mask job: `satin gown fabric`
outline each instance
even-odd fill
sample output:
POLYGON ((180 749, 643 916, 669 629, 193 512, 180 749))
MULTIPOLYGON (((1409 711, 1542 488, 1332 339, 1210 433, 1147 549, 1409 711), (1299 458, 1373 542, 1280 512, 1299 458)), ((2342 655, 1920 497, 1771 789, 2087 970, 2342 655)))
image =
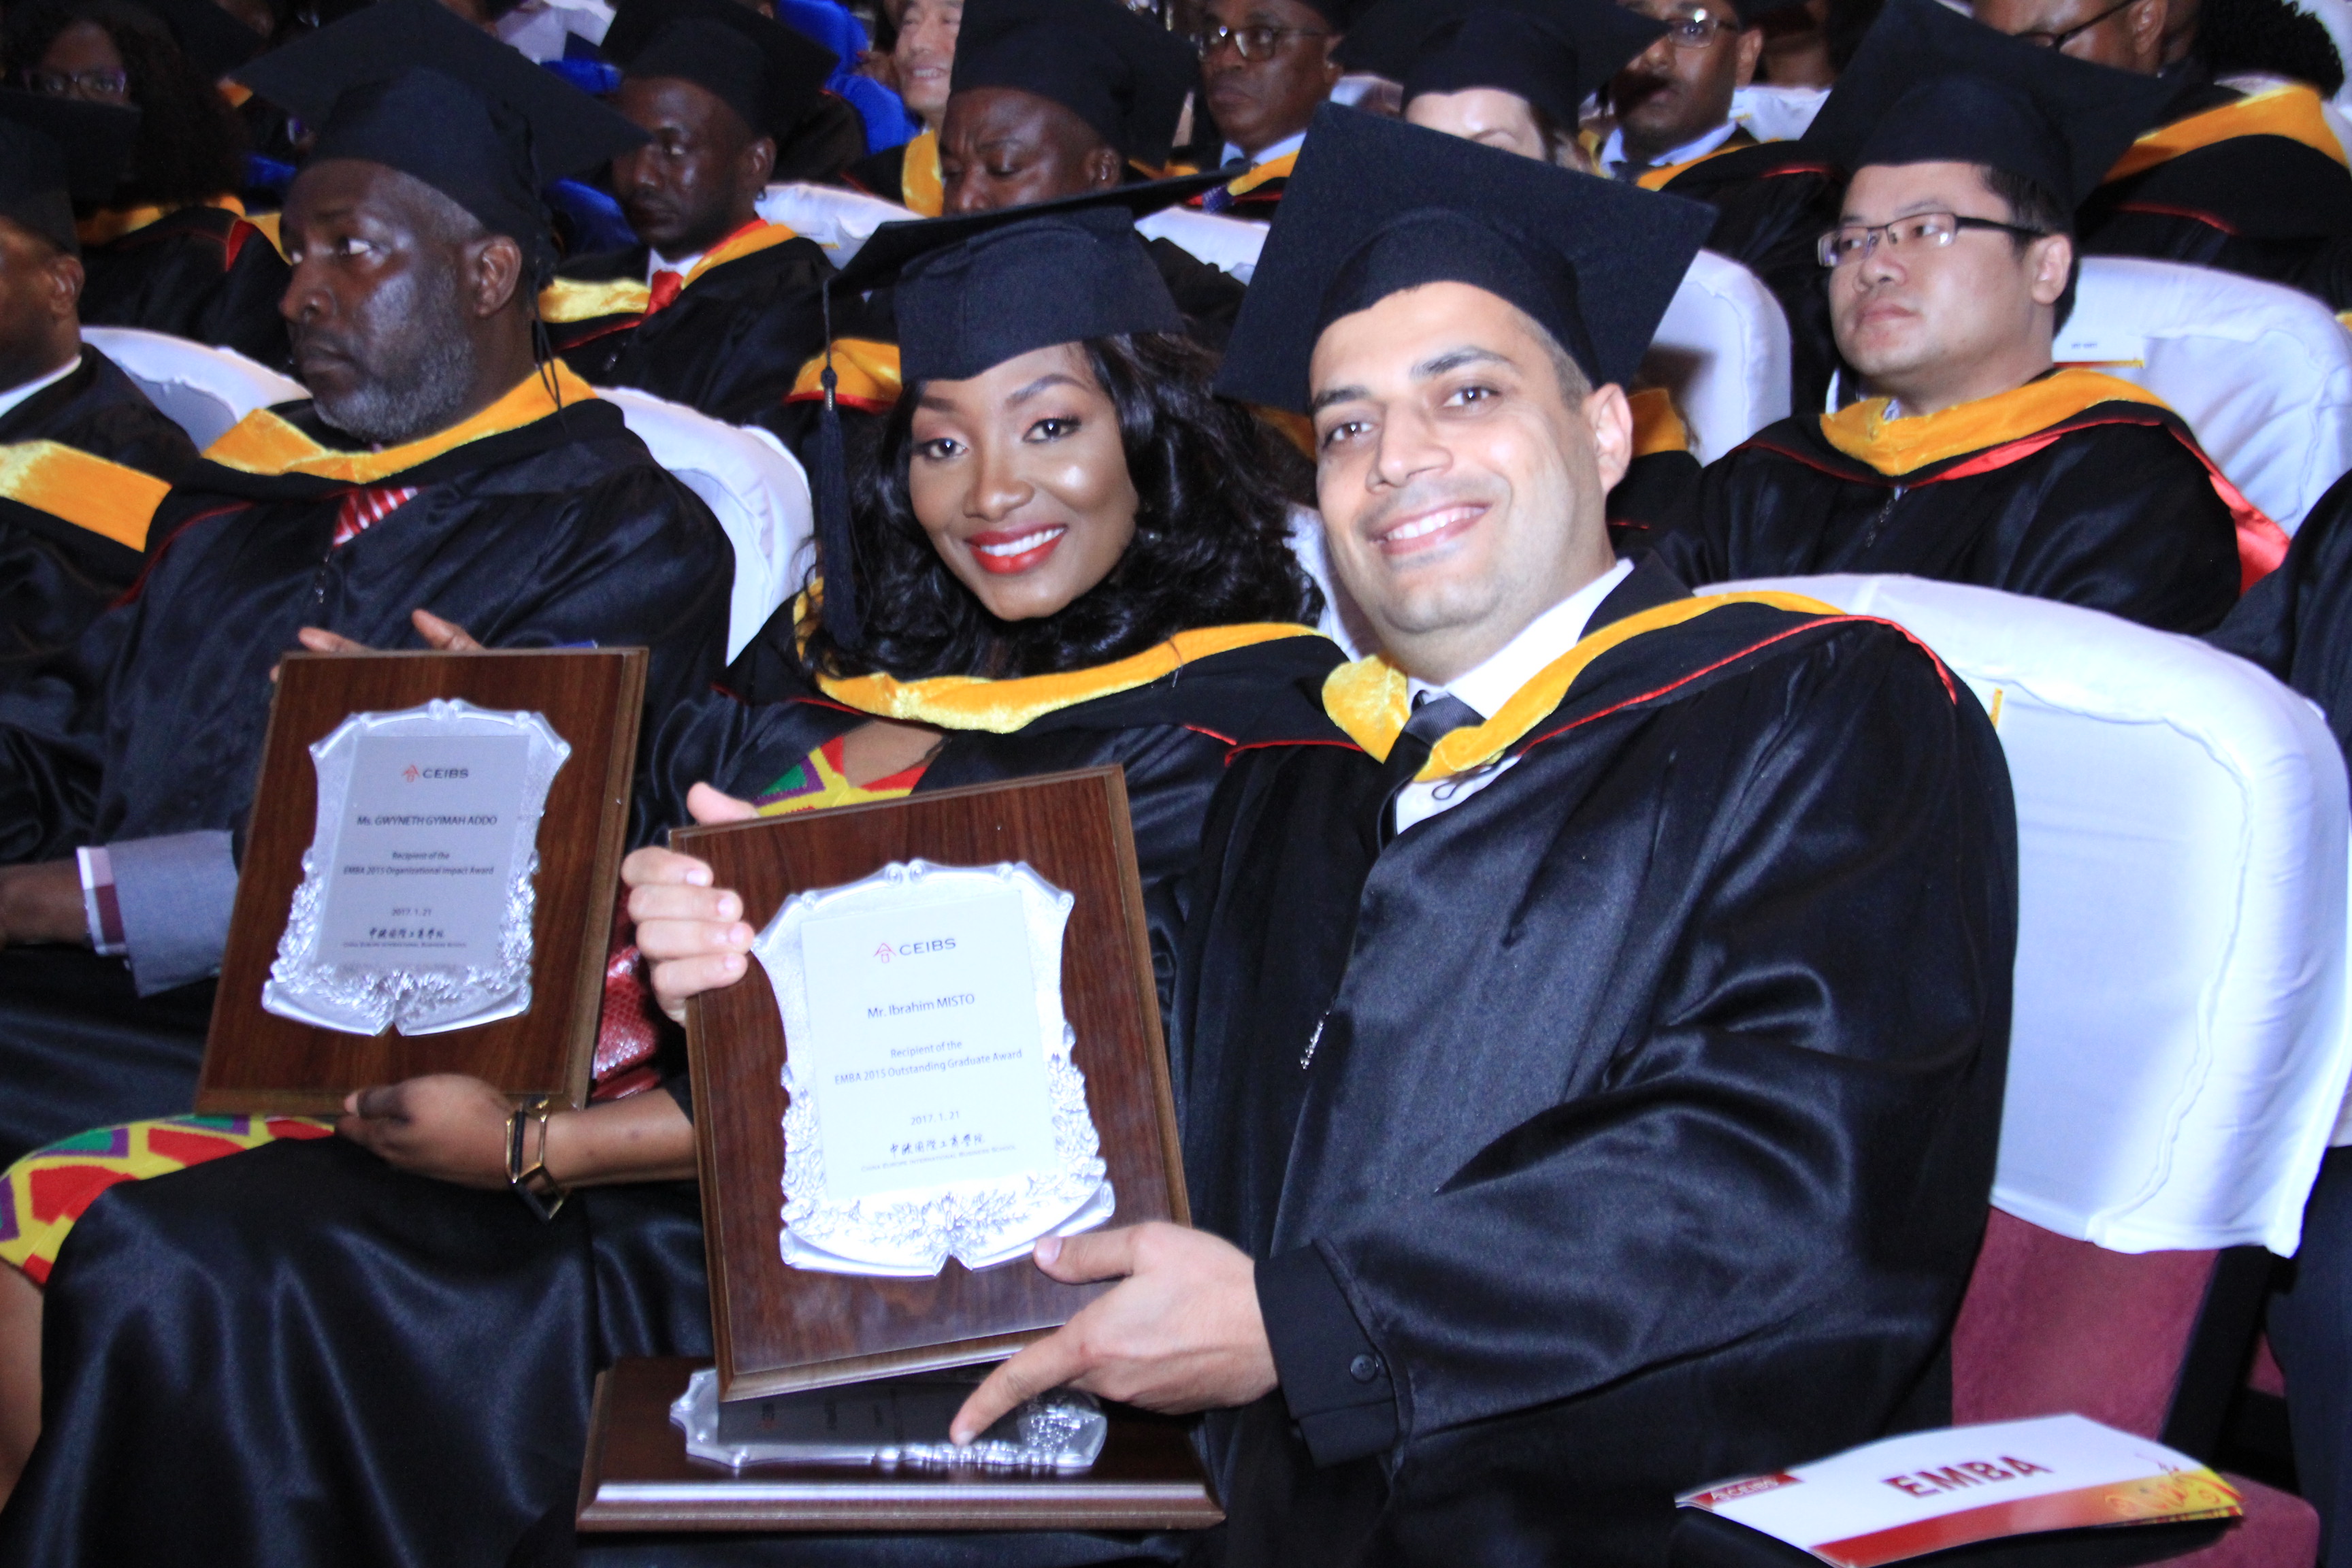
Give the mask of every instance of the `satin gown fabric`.
POLYGON ((262 231, 235 213, 212 206, 183 208, 110 241, 83 247, 86 281, 79 308, 84 324, 144 328, 235 351, 271 369, 289 369, 291 352, 279 304, 290 280, 290 269, 262 231))
POLYGON ((2175 432, 2169 412, 2134 405, 2131 417, 2154 423, 2097 425, 2066 433, 2039 451, 1987 472, 1947 478, 1966 456, 1892 479, 1830 447, 1815 416, 1798 416, 1770 426, 1707 468, 1680 526, 1621 537, 1621 550, 1654 549, 1661 562, 1693 586, 1765 575, 1893 573, 1976 584, 2100 609, 2164 630, 2200 634, 2218 625, 2236 600, 2241 574, 2234 523, 2201 461, 2175 432))
MULTIPOLYGON (((106 606, 129 589, 144 560, 142 552, 12 499, 0 499, 0 682, 72 643, 106 606)), ((171 483, 196 463, 197 451, 186 434, 158 409, 123 372, 97 350, 85 346, 74 372, 0 416, 0 446, 44 440, 69 447, 171 483)))
MULTIPOLYGON (((2324 300, 2333 311, 2352 307, 2352 172, 2325 153, 2284 135, 2235 136, 2179 155, 2138 174, 2104 184, 2088 197, 2076 218, 2076 233, 2084 254, 2182 261, 2293 287, 2324 300)), ((2242 96, 2230 89, 2208 86, 2186 93, 2176 119, 2226 104, 2242 96)))
POLYGON ((2320 706, 2336 738, 2352 760, 2352 475, 2332 485, 2308 513, 2279 569, 2254 584, 2206 641, 2224 650, 2249 659, 2320 706))
MULTIPOLYGON (((717 521, 686 487, 656 466, 612 405, 592 402, 454 449, 395 477, 424 489, 387 521, 339 549, 331 546, 344 485, 297 476, 256 476, 203 463, 166 499, 153 527, 145 579, 132 601, 102 616, 68 654, 0 694, 0 863, 55 859, 80 845, 192 831, 245 829, 269 707, 269 671, 304 626, 320 626, 375 648, 419 647, 409 613, 421 605, 466 626, 488 647, 644 646, 652 649, 646 709, 657 715, 706 685, 721 665, 732 556, 717 521)), ((112 1076, 69 994, 0 987, 0 1161, 95 1125, 188 1110, 202 1043, 178 1031, 179 1004, 160 1014, 140 1058, 156 1068, 112 1076)), ((116 996, 119 985, 103 990, 98 1028, 135 1028, 140 1005, 116 996)), ((9 963, 79 964, 68 953, 26 952, 9 963)))
MULTIPOLYGON (((551 333, 568 365, 593 385, 635 387, 729 423, 747 423, 778 405, 802 365, 824 346, 819 288, 834 269, 814 241, 798 238, 725 262, 693 280, 668 307, 639 321, 624 318, 553 327, 551 333)), ((561 269, 562 277, 581 281, 646 279, 648 252, 642 248, 583 258, 561 269)))
MULTIPOLYGON (((690 1186, 590 1189, 543 1227, 507 1193, 478 1193, 398 1173, 341 1140, 271 1147, 107 1192, 66 1240, 47 1295, 43 1439, 0 1521, 0 1564, 401 1565, 495 1568, 530 1534, 529 1562, 565 1561, 569 1537, 541 1523, 573 1507, 593 1373, 618 1355, 711 1353, 701 1233, 690 1186)), ((1340 653, 1321 639, 1299 637, 1213 656, 1146 688, 1064 709, 1012 735, 954 734, 923 773, 919 792, 1112 762, 1125 768, 1154 952, 1171 965, 1181 912, 1174 890, 1201 854, 1201 823, 1234 745, 1328 733, 1314 694, 1340 653)), ((835 710, 749 709, 712 697, 665 729, 652 775, 673 802, 695 777, 748 795, 781 773, 777 750, 835 723, 835 710)), ((918 1547, 1023 1563, 1103 1561, 1142 1548, 1086 1539, 1014 1537, 918 1547)), ((654 1561, 674 1563, 734 1546, 686 1540, 662 1544, 654 1561)), ((870 1539, 821 1550, 857 1556, 876 1549, 870 1539)))
MULTIPOLYGON (((1244 756, 1213 809, 1181 967, 1172 1047, 1194 1221, 1266 1259, 1314 1247, 1397 1386, 1393 1449, 1318 1466, 1277 1394, 1206 1426, 1230 1522, 1199 1554, 1223 1564, 1662 1563, 1676 1489, 1804 1460, 1942 1414, 1937 1361, 1984 1226, 2000 1121, 2015 937, 2014 816, 1996 739, 1972 697, 1897 629, 1743 605, 1635 637, 1593 661, 1504 774, 1378 849, 1379 772, 1364 755, 1316 746, 1244 756)), ((1651 565, 1612 594, 1591 630, 1678 588, 1651 565)))

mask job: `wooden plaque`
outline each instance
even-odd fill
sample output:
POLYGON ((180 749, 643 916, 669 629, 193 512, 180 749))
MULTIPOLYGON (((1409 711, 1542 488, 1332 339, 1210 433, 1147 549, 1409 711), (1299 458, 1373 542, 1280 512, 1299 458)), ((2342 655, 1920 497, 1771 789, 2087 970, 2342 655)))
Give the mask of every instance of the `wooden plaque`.
POLYGON ((647 658, 643 648, 288 655, 281 667, 195 1105, 198 1112, 335 1113, 351 1089, 435 1072, 464 1072, 520 1098, 546 1094, 576 1107, 585 1102, 596 1036, 605 950, 617 889, 647 658), (316 826, 317 776, 308 750, 354 713, 405 710, 435 699, 461 699, 485 710, 538 711, 572 749, 548 793, 538 837, 530 1007, 522 1015, 436 1034, 362 1036, 306 1024, 265 1011, 261 1002, 316 826))
MULTIPOLYGON (((1063 1002, 1117 1207, 1107 1226, 1189 1219, 1150 953, 1122 773, 1111 766, 672 835, 674 846, 712 864, 717 885, 742 892, 749 923, 761 930, 791 895, 859 881, 895 861, 971 867, 1021 861, 1076 900, 1063 941, 1063 1002)), ((1060 1285, 1022 1258, 973 1273, 950 1258, 933 1279, 887 1279, 794 1268, 781 1258, 784 1036, 773 991, 755 961, 745 983, 697 997, 688 1006, 689 1057, 721 1398, 730 1400, 1002 1359, 1058 1326, 1107 1286, 1060 1285)))
POLYGON ((690 1456, 667 1411, 700 1363, 681 1359, 625 1359, 599 1376, 576 1516, 581 1531, 739 1531, 1160 1530, 1208 1528, 1224 1517, 1180 1420, 1107 1405, 1111 1425, 1103 1452, 1090 1470, 1076 1476, 1012 1474, 979 1469, 881 1469, 851 1466, 770 1463, 748 1465, 739 1472, 690 1456))

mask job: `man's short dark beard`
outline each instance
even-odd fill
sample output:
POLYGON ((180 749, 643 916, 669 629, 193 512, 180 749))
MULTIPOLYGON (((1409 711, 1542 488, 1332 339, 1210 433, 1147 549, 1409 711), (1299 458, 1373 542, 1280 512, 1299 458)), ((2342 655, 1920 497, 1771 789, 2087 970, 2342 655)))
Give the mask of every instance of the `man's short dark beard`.
POLYGON ((380 445, 395 445, 418 438, 452 424, 473 393, 477 365, 474 344, 467 333, 454 329, 464 310, 458 271, 452 267, 419 289, 407 316, 414 328, 355 390, 336 399, 321 394, 315 398, 318 412, 330 425, 355 437, 380 445))

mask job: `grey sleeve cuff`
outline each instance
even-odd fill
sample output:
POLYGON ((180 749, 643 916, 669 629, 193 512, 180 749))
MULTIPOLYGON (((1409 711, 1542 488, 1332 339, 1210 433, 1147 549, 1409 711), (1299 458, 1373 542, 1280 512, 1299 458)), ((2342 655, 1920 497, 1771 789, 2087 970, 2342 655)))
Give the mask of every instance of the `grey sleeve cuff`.
POLYGON ((1256 1271, 1257 1294, 1278 1381, 1290 1413, 1318 1467, 1378 1454, 1394 1446, 1400 1436, 1399 1415, 1391 1371, 1360 1325, 1324 1257, 1311 1245, 1259 1262, 1256 1271))
POLYGON ((213 831, 116 842, 108 846, 130 964, 138 994, 143 997, 217 975, 224 954, 236 889, 237 872, 229 832, 213 831))

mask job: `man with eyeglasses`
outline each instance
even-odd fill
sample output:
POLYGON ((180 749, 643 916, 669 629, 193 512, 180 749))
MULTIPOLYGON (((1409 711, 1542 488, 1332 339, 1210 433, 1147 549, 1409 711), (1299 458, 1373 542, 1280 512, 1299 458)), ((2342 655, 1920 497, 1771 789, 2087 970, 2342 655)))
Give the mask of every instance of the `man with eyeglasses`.
POLYGON ((1599 173, 1708 204, 1719 214, 1706 247, 1743 263, 1770 289, 1790 320, 1792 343, 1792 394, 1796 406, 1817 406, 1826 390, 1835 358, 1812 253, 1812 240, 1836 216, 1837 187, 1832 172, 1783 142, 1761 143, 1729 118, 1734 89, 1750 81, 1765 39, 1759 22, 1791 0, 1622 0, 1628 8, 1665 25, 1668 31, 1615 75, 1604 93, 1618 123, 1598 153, 1599 173))
MULTIPOLYGON (((2167 71, 2168 22, 2182 0, 1978 0, 1975 20, 2026 43, 2120 71, 2179 81, 2158 122, 2127 148, 2084 202, 2076 222, 2085 253, 2186 261, 2288 285, 2317 297, 2337 311, 2352 306, 2352 169, 2312 85, 2290 80, 2250 92, 2213 83, 2203 70, 2167 71)), ((2317 23, 2282 7, 2279 26, 2319 32, 2317 23)))
POLYGON ((1690 517, 1656 542, 1656 554, 1687 583, 1815 573, 1897 573, 1974 584, 2099 608, 2169 631, 2207 631, 2284 553, 2285 536, 2213 468, 2179 416, 2141 388, 2088 370, 2053 367, 2052 341, 2071 303, 2076 264, 2067 214, 2156 110, 2162 85, 2014 44, 1928 0, 1891 0, 1804 140, 1825 160, 1853 171, 1839 223, 1817 241, 1838 348, 1870 395, 1833 414, 1801 414, 1768 428, 1706 470, 1690 517))
POLYGON ((1334 55, 1361 0, 1206 0, 1195 40, 1201 58, 1202 97, 1197 106, 1205 109, 1224 139, 1220 163, 1235 171, 1235 178, 1197 201, 1205 211, 1260 220, 1272 218, 1313 116, 1344 72, 1334 55))
POLYGON ((170 484, 196 461, 195 447, 120 368, 80 339, 78 305, 83 277, 70 198, 103 199, 131 145, 138 116, 127 109, 0 89, 0 682, 72 643, 109 604, 131 587, 142 566, 149 522, 170 484))

